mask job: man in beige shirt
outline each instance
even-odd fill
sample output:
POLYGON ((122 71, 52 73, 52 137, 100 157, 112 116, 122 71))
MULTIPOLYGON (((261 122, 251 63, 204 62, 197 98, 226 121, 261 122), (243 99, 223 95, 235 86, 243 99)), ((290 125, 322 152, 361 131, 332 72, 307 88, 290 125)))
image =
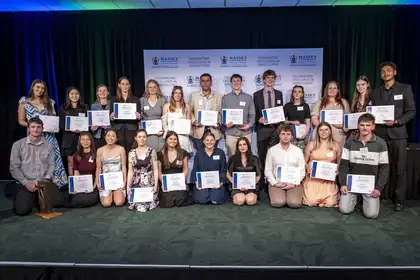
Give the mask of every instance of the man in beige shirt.
POLYGON ((200 76, 200 85, 201 89, 199 92, 195 92, 190 95, 189 105, 191 109, 191 118, 192 126, 191 135, 194 145, 197 150, 204 149, 204 145, 202 140, 203 136, 206 132, 211 132, 215 135, 216 141, 216 146, 217 148, 218 141, 222 138, 222 134, 220 130, 221 122, 221 107, 222 95, 216 92, 211 89, 212 82, 212 78, 210 74, 205 73, 200 76), (211 125, 204 125, 201 123, 198 115, 199 111, 217 111, 217 124, 211 125))

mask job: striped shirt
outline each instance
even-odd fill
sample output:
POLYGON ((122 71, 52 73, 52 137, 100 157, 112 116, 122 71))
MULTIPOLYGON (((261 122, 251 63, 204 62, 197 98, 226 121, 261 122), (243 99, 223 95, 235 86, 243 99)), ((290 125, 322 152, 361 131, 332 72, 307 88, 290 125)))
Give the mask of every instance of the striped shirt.
POLYGON ((347 185, 347 174, 362 175, 371 175, 375 176, 375 189, 381 191, 388 180, 389 172, 389 161, 386 141, 381 138, 373 134, 370 140, 365 143, 360 141, 360 134, 358 134, 353 138, 349 138, 345 143, 342 153, 339 169, 339 178, 340 184, 344 186, 347 185))

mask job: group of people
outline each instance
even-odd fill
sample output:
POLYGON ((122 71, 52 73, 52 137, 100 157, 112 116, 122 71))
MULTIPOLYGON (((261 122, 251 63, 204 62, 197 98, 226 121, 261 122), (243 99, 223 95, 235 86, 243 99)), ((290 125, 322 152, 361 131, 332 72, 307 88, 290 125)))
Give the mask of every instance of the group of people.
POLYGON ((231 76, 232 92, 222 95, 212 89, 212 76, 206 73, 200 76, 200 92, 192 93, 187 105, 181 85, 173 87, 168 103, 161 91, 158 82, 154 80, 147 81, 145 93, 140 99, 132 94, 130 81, 125 77, 119 79, 115 98, 110 97, 108 88, 104 85, 97 86, 95 103, 91 105, 89 110, 109 110, 111 126, 91 126, 89 132, 69 131, 64 130, 66 116, 85 116, 89 108, 82 101, 80 90, 73 87, 68 90, 66 103, 59 107, 60 128, 63 132, 60 147, 53 132, 43 132, 43 123, 38 115, 56 115, 54 102, 49 98, 46 84, 38 79, 32 83, 28 97, 21 97, 18 113, 20 125, 27 127, 28 136, 14 143, 11 154, 10 171, 16 182, 14 201, 14 209, 17 215, 28 215, 36 202, 37 181, 48 181, 55 207, 88 207, 99 202, 105 207, 125 205, 127 196, 136 188, 153 188, 153 201, 127 203, 130 210, 144 212, 159 207, 184 206, 194 204, 224 204, 231 199, 235 205, 256 205, 262 190, 267 191, 272 206, 297 208, 302 205, 326 207, 338 207, 342 213, 352 213, 357 202, 357 194, 350 192, 347 187, 347 174, 375 175, 375 187, 371 194, 363 194, 363 211, 366 217, 375 218, 379 212, 381 190, 389 181, 390 173, 398 182, 396 188, 395 211, 402 211, 404 207, 407 133, 405 124, 415 116, 414 97, 410 86, 396 81, 397 67, 393 62, 385 62, 379 66, 384 85, 372 91, 368 79, 362 75, 356 82, 355 93, 351 104, 342 98, 338 82, 327 82, 322 98, 313 105, 312 110, 305 100, 304 87, 297 85, 293 87, 290 102, 284 104, 283 93, 274 88, 276 73, 272 70, 266 70, 263 74, 264 88, 251 95, 242 91, 242 77, 237 74, 231 76), (341 125, 324 123, 319 116, 323 110, 341 110, 345 113, 365 112, 368 106, 395 105, 395 117, 384 124, 375 124, 375 117, 367 112, 358 119, 358 129, 348 131, 341 125), (190 181, 183 190, 163 191, 162 186, 164 175, 183 173, 186 179, 188 175, 188 158, 194 157, 190 181), (67 176, 89 175, 93 177, 94 191, 87 193, 70 193, 66 188, 68 181, 67 176), (311 171, 313 161, 337 163, 337 181, 330 181, 314 178, 311 171), (301 168, 301 178, 298 184, 283 183, 277 180, 277 166, 301 168), (116 190, 105 190, 99 179, 99 174, 122 171, 124 184, 116 190), (181 118, 192 121, 190 135, 182 135, 169 129, 168 115, 175 113, 181 118), (135 103, 137 108, 135 120, 123 120, 115 118, 113 103, 135 103), (234 172, 255 172, 256 187, 251 189, 232 187, 234 172), (197 172, 218 171, 220 186, 199 189, 197 172), (279 106, 283 107, 285 122, 267 124, 262 110, 279 106), (243 124, 223 123, 221 115, 222 109, 242 109, 243 124), (148 134, 140 125, 141 120, 162 120, 162 130, 155 134, 148 134), (214 125, 202 125, 198 112, 203 110, 218 112, 218 123, 214 125), (257 136, 258 155, 253 155, 251 148, 251 136, 255 128, 257 136), (305 124, 305 133, 298 138, 294 134, 294 128, 305 124), (227 159, 225 152, 217 147, 222 136, 226 141, 227 159), (68 167, 66 171, 61 157, 66 157, 68 167))

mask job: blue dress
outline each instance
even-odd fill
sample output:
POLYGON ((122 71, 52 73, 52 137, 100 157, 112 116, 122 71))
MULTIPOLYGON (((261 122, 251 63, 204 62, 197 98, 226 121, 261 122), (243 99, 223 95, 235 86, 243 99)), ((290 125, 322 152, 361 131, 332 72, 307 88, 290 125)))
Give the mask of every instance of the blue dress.
MULTIPOLYGON (((68 182, 67 175, 65 171, 60 151, 59 145, 54 133, 43 132, 43 136, 47 141, 53 145, 53 149, 55 154, 55 165, 53 182, 60 187, 66 186, 68 182)), ((34 117, 41 115, 49 115, 45 108, 39 110, 31 103, 27 97, 23 97, 19 100, 19 104, 26 104, 25 110, 26 112, 26 119, 28 120, 34 117)))

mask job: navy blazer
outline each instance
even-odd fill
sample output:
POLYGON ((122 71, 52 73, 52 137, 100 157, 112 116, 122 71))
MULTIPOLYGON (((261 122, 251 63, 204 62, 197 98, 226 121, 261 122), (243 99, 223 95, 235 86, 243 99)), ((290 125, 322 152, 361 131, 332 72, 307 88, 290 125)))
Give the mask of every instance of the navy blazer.
MULTIPOLYGON (((256 92, 255 92, 253 96, 256 114, 256 118, 255 121, 257 136, 257 140, 260 141, 271 138, 272 134, 276 130, 278 125, 264 125, 259 123, 259 120, 262 116, 262 110, 265 109, 264 103, 263 90, 265 89, 262 89, 256 92)), ((275 95, 275 106, 284 106, 283 95, 281 91, 277 90, 274 89, 275 95)))

